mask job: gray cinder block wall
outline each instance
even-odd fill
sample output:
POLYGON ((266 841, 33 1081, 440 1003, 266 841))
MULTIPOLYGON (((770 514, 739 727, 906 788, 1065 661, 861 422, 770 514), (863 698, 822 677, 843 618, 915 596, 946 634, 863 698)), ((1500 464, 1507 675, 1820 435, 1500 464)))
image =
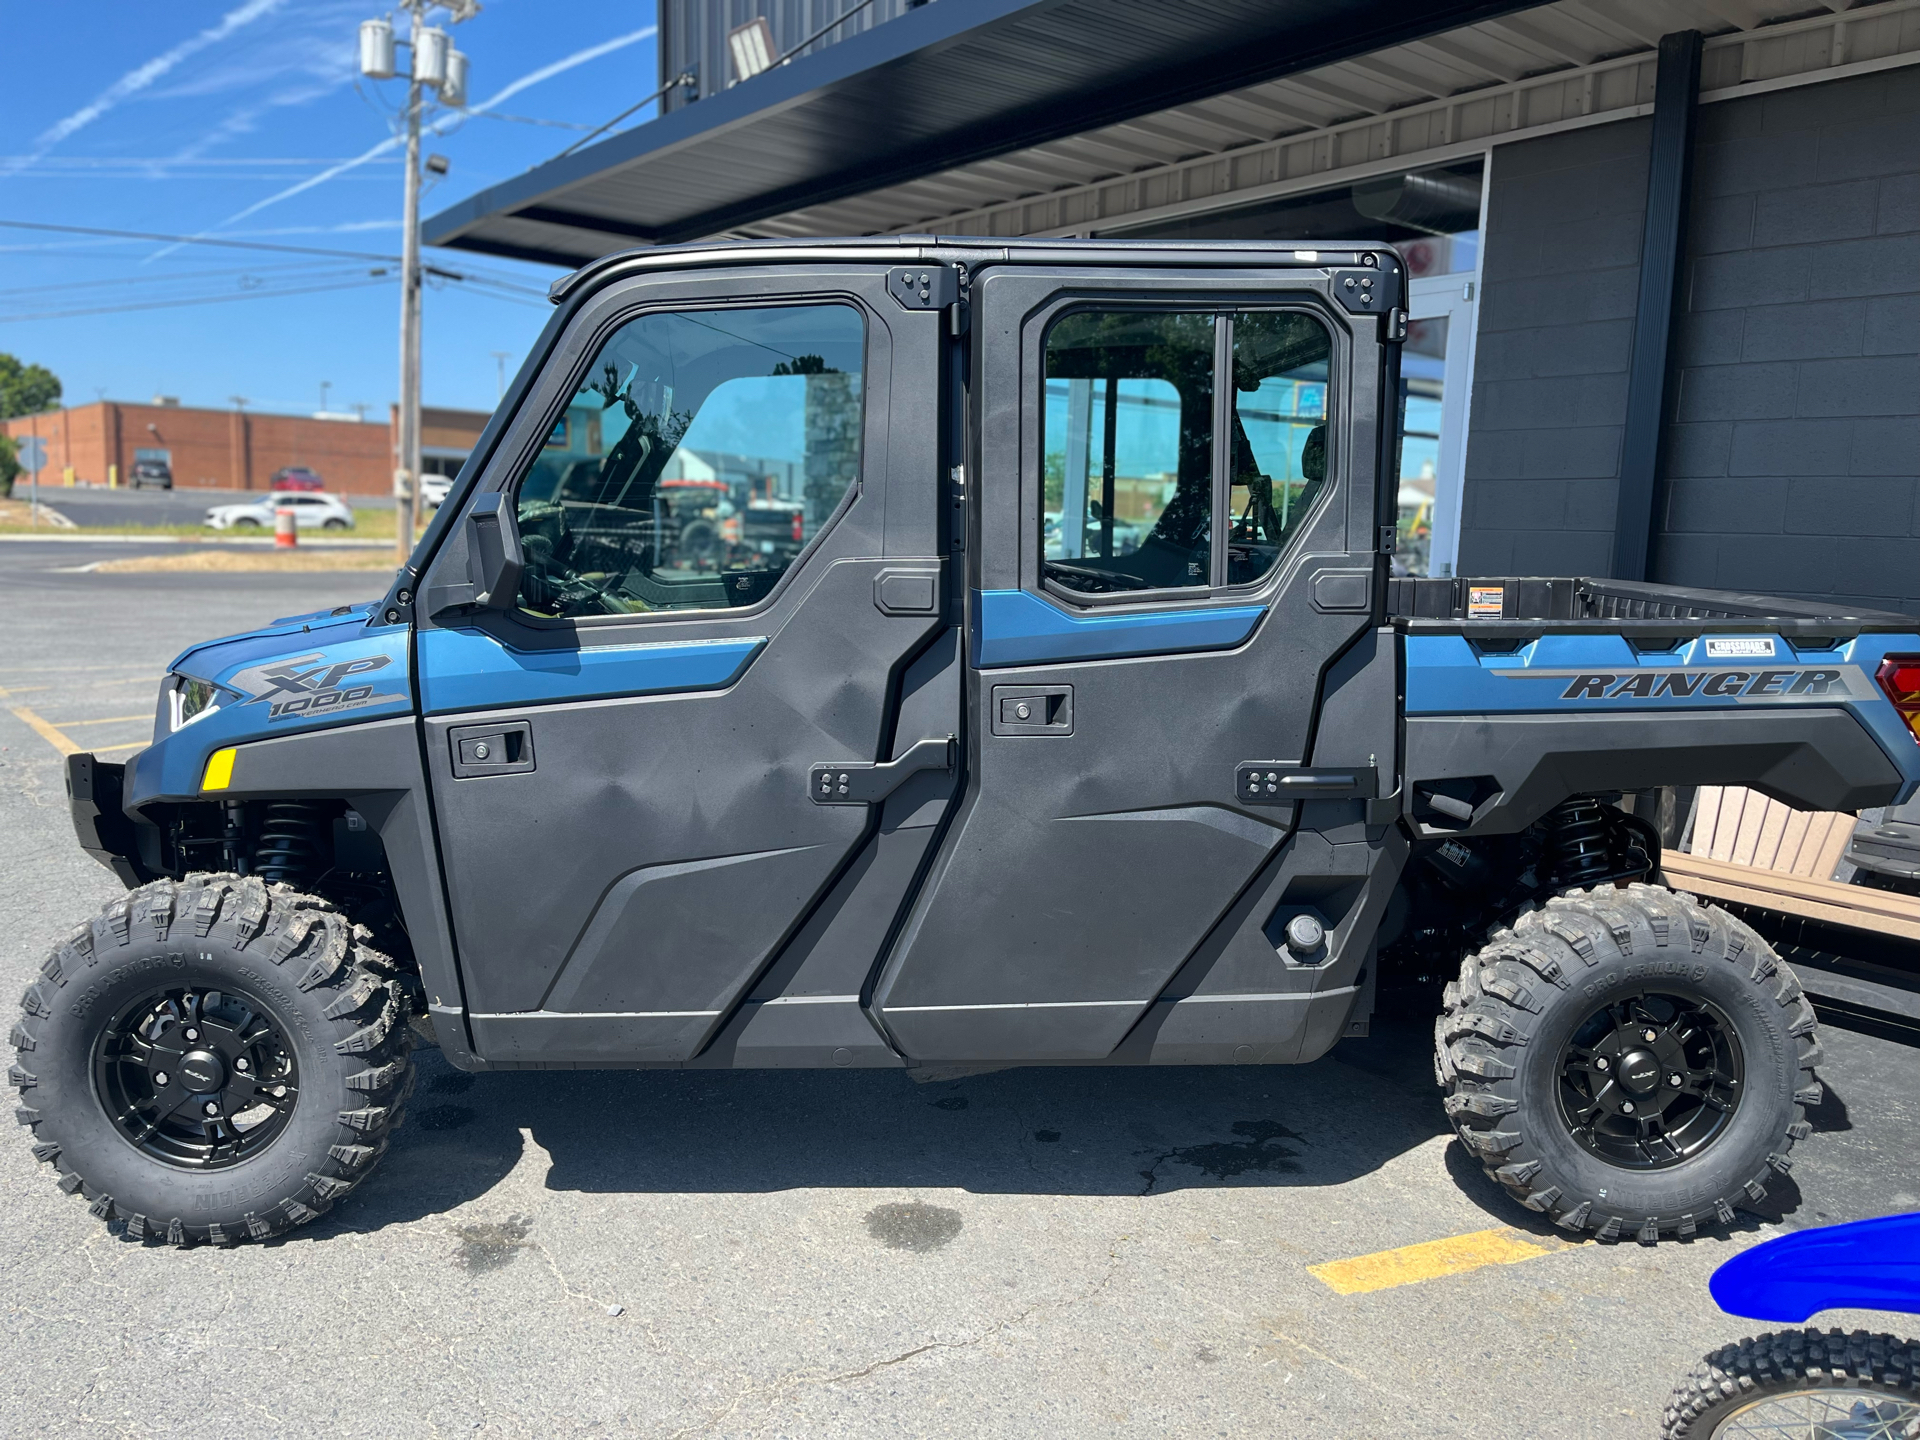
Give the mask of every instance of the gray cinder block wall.
POLYGON ((1920 613, 1920 69, 1907 68, 1702 107, 1696 137, 1687 283, 1676 333, 1677 382, 1663 448, 1664 512, 1653 555, 1653 578, 1674 583, 1818 598, 1920 613))
MULTIPOLYGON (((1824 598, 1920 613, 1920 70, 1908 68, 1702 106, 1696 136, 1693 199, 1665 440, 1652 578, 1677 584, 1824 598)), ((1492 156, 1478 352, 1467 462, 1460 573, 1605 574, 1610 550, 1643 215, 1650 122, 1637 119, 1499 147, 1492 156)))
POLYGON ((1604 575, 1610 559, 1647 183, 1650 118, 1608 124, 1498 147, 1491 156, 1478 337, 1465 481, 1459 574, 1604 575))

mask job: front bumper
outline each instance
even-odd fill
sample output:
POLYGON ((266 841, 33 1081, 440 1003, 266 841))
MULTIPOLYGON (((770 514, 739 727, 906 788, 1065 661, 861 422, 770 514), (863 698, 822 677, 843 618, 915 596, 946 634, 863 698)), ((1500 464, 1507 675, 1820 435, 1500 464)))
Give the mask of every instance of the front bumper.
POLYGON ((140 862, 134 827, 122 808, 125 766, 97 760, 91 753, 81 752, 68 756, 66 781, 71 814, 81 848, 117 875, 129 889, 154 878, 140 862))

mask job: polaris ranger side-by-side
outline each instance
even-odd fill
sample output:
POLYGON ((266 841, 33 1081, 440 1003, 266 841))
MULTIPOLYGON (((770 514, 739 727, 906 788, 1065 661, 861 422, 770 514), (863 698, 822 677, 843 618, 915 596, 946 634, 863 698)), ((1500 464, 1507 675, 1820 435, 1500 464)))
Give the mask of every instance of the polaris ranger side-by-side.
POLYGON ((1405 268, 1388 247, 906 240, 663 247, 600 261, 555 284, 556 312, 411 560, 378 603, 292 618, 182 654, 162 689, 153 743, 123 767, 75 755, 68 776, 80 839, 130 890, 58 946, 26 993, 12 1076, 37 1152, 100 1218, 174 1244, 266 1237, 314 1218, 370 1173, 407 1104, 416 1029, 462 1068, 1275 1064, 1312 1061, 1442 964, 1459 976, 1437 995, 1437 1073, 1460 1138, 1512 1195, 1571 1230, 1651 1240, 1721 1222, 1766 1191, 1817 1101, 1815 1018, 1792 972, 1738 919, 1661 886, 1661 835, 1632 797, 1660 786, 1739 783, 1823 811, 1903 802, 1920 782, 1920 633, 1909 618, 1606 580, 1392 578, 1405 268))

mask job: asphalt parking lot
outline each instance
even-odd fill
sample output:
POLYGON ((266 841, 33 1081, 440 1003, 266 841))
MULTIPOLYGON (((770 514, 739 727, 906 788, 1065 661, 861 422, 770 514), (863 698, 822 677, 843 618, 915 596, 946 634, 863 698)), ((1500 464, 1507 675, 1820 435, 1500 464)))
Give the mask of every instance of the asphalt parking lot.
MULTIPOLYGON (((1920 1207, 1920 1050, 1829 1026, 1814 1130, 1759 1214, 1690 1243, 1569 1245, 1483 1178, 1445 1129, 1423 1026, 1383 1026, 1311 1067, 1166 1070, 1026 1069, 920 1086, 897 1072, 558 1072, 467 1076, 427 1051, 411 1116, 376 1176, 319 1223, 272 1244, 176 1252, 110 1234, 30 1156, 24 1133, 0 1134, 1 1435, 730 1436, 1652 1437, 1667 1392, 1701 1353, 1758 1328, 1718 1313, 1704 1287, 1712 1268, 1740 1248, 1787 1229, 1920 1207)), ((0 992, 11 1002, 55 940, 119 889, 73 842, 61 786, 63 745, 124 757, 143 742, 165 662, 185 644, 282 615, 367 598, 375 577, 82 573, 91 546, 13 543, 0 548, 0 992)), ((1898 1329, 1892 1317, 1840 1314, 1822 1322, 1898 1329)))

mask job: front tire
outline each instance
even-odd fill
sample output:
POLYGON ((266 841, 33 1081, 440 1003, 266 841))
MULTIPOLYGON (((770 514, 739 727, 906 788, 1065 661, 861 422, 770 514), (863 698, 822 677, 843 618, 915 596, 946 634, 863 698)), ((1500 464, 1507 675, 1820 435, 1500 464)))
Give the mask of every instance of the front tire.
POLYGON ((1570 1231, 1609 1240, 1630 1234, 1648 1245, 1667 1233, 1689 1238, 1702 1223, 1731 1223, 1735 1206, 1761 1202, 1773 1175, 1787 1173, 1792 1144, 1810 1132, 1800 1107, 1818 1103, 1816 1020, 1796 978, 1750 928, 1724 912, 1654 885, 1635 884, 1566 894, 1525 915, 1463 964, 1460 980, 1448 986, 1437 1030, 1436 1071, 1456 1133, 1489 1174, 1515 1198, 1570 1231))
POLYGON ((1764 1334, 1723 1348, 1704 1359, 1668 1399, 1660 1440, 1728 1440, 1734 1436, 1803 1440, 1807 1435, 1865 1436, 1904 1440, 1920 1435, 1920 1345, 1887 1334, 1810 1330, 1764 1334))
POLYGON ((35 1157, 54 1166, 61 1189, 86 1197, 96 1218, 124 1221, 127 1235, 181 1245, 266 1238, 317 1218, 370 1174, 401 1117, 412 1082, 404 979, 330 903, 254 878, 198 874, 184 882, 156 881, 117 900, 55 949, 24 996, 10 1081, 21 1091, 17 1118, 33 1131, 35 1157))

